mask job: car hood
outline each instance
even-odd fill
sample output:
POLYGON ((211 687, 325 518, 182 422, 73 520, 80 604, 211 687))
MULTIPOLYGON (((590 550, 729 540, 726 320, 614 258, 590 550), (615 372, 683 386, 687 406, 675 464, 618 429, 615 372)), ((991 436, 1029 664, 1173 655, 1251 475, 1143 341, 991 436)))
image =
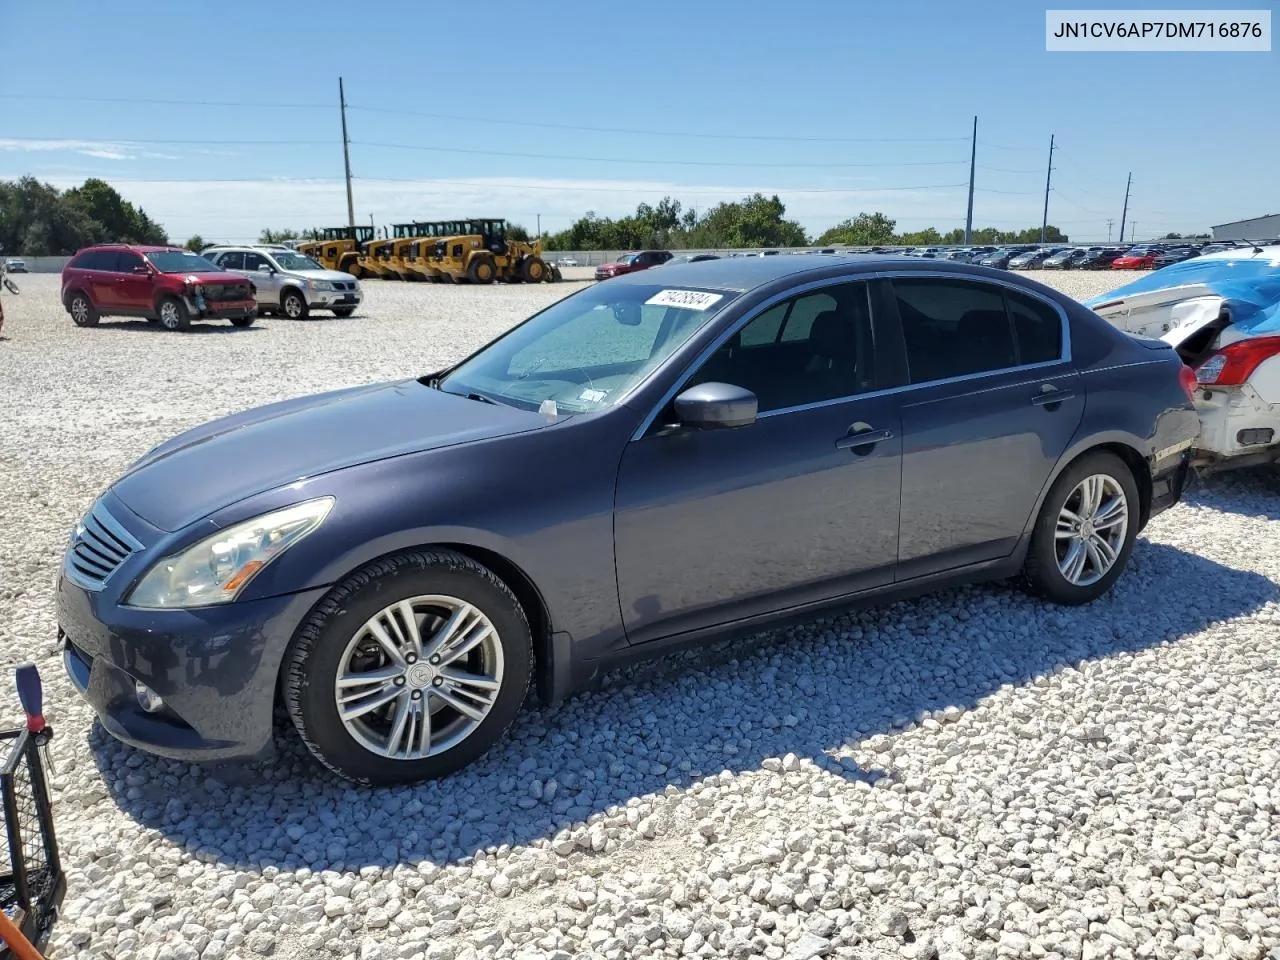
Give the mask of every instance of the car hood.
POLYGON ((130 510, 161 530, 176 531, 240 500, 294 482, 363 463, 541 428, 548 422, 537 413, 470 400, 427 387, 415 379, 357 387, 270 404, 210 422, 166 441, 139 459, 111 489, 130 510))
POLYGON ((282 272, 281 276, 295 277, 310 280, 315 280, 333 282, 345 282, 355 279, 352 274, 342 271, 322 269, 292 270, 282 272))
POLYGON ((171 273, 166 276, 179 278, 192 284, 211 285, 243 285, 249 282, 250 278, 242 274, 220 271, 203 271, 191 273, 171 273))

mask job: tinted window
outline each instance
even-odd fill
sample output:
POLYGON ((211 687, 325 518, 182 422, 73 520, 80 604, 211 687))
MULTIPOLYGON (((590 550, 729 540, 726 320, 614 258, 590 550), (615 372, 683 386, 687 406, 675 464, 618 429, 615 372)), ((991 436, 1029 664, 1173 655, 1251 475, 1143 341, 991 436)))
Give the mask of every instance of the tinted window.
POLYGON ((704 363, 687 385, 709 382, 724 382, 747 388, 756 394, 761 412, 837 399, 874 389, 874 370, 867 284, 849 283, 797 297, 769 309, 748 322, 704 363), (794 329, 795 337, 787 336, 794 329))
POLYGON ((232 251, 221 254, 216 264, 223 269, 232 270, 239 270, 244 268, 244 253, 232 251))
POLYGON ((1060 359, 1062 351, 1062 321, 1056 310, 1046 303, 1033 297, 1009 290, 1005 294, 1009 315, 1013 322, 1018 348, 1018 359, 1021 364, 1042 363, 1060 359))
POLYGON ((76 257, 71 266, 81 269, 96 270, 114 270, 116 251, 87 251, 76 257))
POLYGON ((911 383, 921 383, 1012 367, 1016 356, 1013 332, 999 288, 967 281, 924 278, 901 278, 893 281, 901 322, 911 383))
POLYGON ((251 271, 256 271, 261 267, 269 265, 265 257, 258 253, 254 252, 247 252, 243 254, 243 260, 244 264, 243 269, 251 271))
POLYGON ((133 271, 135 267, 142 266, 144 262, 141 256, 135 253, 129 252, 120 252, 115 255, 115 262, 113 268, 116 272, 121 272, 128 273, 133 271))

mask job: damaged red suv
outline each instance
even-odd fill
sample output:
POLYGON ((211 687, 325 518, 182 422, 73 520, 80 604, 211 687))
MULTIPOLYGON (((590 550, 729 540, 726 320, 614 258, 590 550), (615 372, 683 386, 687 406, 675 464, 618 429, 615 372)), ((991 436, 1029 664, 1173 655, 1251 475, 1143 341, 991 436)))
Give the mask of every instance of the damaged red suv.
POLYGON ((62 301, 76 326, 95 326, 103 316, 142 317, 169 330, 186 330, 193 321, 228 318, 235 327, 252 326, 257 314, 254 285, 243 275, 226 272, 201 256, 182 248, 117 244, 88 247, 77 252, 61 274, 62 301))

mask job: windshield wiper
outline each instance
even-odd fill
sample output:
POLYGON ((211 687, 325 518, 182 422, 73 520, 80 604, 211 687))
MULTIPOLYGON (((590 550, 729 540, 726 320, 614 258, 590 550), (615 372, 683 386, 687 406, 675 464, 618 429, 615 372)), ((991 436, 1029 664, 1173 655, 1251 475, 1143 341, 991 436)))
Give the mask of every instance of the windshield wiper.
POLYGON ((467 399, 496 405, 499 402, 490 397, 476 392, 465 393, 467 399))

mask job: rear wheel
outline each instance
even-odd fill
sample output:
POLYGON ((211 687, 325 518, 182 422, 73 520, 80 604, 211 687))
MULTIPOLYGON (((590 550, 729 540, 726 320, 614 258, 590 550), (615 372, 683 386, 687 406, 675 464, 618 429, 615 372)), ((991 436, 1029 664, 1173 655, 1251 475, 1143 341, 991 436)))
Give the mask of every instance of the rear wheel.
POLYGON ((309 309, 305 299, 298 290, 289 289, 282 294, 281 305, 282 312, 290 319, 296 320, 307 319, 309 309))
POLYGON ((75 292, 68 303, 68 309, 74 324, 80 327, 96 326, 100 318, 98 312, 85 293, 75 292))
POLYGON ((492 258, 481 255, 473 258, 468 267, 467 276, 471 282, 479 284, 491 284, 496 276, 496 267, 492 258))
POLYGON ((345 778, 372 784, 408 783, 443 776, 471 763, 495 743, 518 714, 532 674, 533 653, 529 625, 515 596, 492 572, 458 553, 441 550, 402 554, 371 563, 331 590, 298 632, 286 653, 282 678, 286 708, 309 750, 324 764, 345 778))
POLYGON ((1140 502, 1137 486, 1129 467, 1116 455, 1100 451, 1085 455, 1067 469, 1052 486, 1037 519, 1024 568, 1024 576, 1035 591, 1055 602, 1068 605, 1088 603, 1109 590, 1125 567, 1138 531, 1140 502))
POLYGON ((162 299, 159 303, 157 313, 160 325, 169 331, 183 331, 190 327, 191 319, 184 305, 175 297, 169 296, 162 299))
POLYGON ((355 310, 355 307, 335 307, 332 311, 335 316, 339 318, 346 318, 352 316, 355 310))

